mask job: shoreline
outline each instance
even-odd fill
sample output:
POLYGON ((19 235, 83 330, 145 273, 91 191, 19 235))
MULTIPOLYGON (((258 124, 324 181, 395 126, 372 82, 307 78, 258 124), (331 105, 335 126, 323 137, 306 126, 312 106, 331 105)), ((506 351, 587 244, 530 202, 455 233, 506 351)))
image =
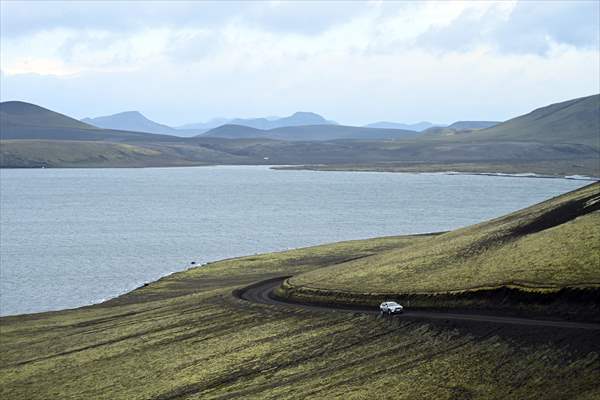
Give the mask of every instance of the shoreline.
MULTIPOLYGON (((105 297, 93 299, 81 304, 68 307, 35 311, 20 313, 13 313, 0 315, 0 319, 4 318, 60 312, 99 305, 108 302, 135 291, 148 285, 169 277, 175 274, 180 273, 201 267, 207 264, 222 262, 255 255, 257 254, 254 252, 230 257, 211 260, 201 265, 183 265, 181 269, 167 271, 154 279, 134 282, 126 289, 105 297)), ((310 249, 315 247, 335 244, 396 237, 429 235, 438 234, 442 232, 425 232, 423 233, 401 234, 396 234, 385 236, 378 236, 358 238, 349 240, 338 241, 328 241, 316 244, 306 247, 296 247, 277 250, 260 253, 260 255, 267 255, 280 253, 292 250, 310 249)), ((480 173, 474 174, 452 171, 444 172, 417 172, 419 174, 466 175, 478 175, 508 177, 542 178, 557 179, 565 179, 585 181, 594 181, 585 177, 562 177, 531 175, 515 175, 500 173, 480 173)), ((215 167, 230 168, 243 167, 247 167, 250 165, 219 165, 215 167)), ((263 166, 250 166, 253 167, 261 167, 265 169, 279 170, 271 165, 265 165, 263 166)), ((355 172, 391 172, 389 171, 361 171, 355 172)), ((293 168, 293 166, 287 166, 293 168)))
POLYGON ((349 166, 348 167, 331 165, 306 165, 300 164, 296 165, 292 164, 279 165, 275 164, 200 164, 196 165, 175 165, 153 166, 75 166, 49 167, 0 167, 0 171, 17 170, 35 170, 50 169, 54 170, 93 169, 116 169, 120 170, 125 169, 162 169, 185 168, 228 167, 264 167, 271 170, 278 171, 304 171, 327 172, 366 172, 389 173, 424 174, 459 175, 528 178, 557 179, 562 179, 584 181, 600 181, 600 176, 580 174, 560 174, 538 173, 529 171, 519 172, 485 171, 460 171, 452 169, 436 168, 438 165, 422 164, 423 168, 413 167, 401 167, 397 170, 395 167, 375 166, 362 168, 349 166))
POLYGON ((461 175, 480 176, 503 177, 526 178, 559 179, 586 181, 592 181, 590 182, 600 181, 600 176, 573 174, 568 175, 558 174, 541 174, 533 172, 514 172, 510 173, 495 171, 486 172, 468 171, 458 171, 450 169, 434 169, 428 170, 425 168, 415 168, 409 167, 403 170, 399 170, 375 167, 369 168, 347 167, 339 167, 323 165, 300 165, 296 166, 271 166, 270 169, 281 171, 303 171, 326 172, 360 172, 383 173, 427 174, 436 175, 461 175))
POLYGON ((78 306, 49 310, 15 314, 0 315, 0 321, 7 318, 14 318, 31 317, 49 314, 53 314, 84 309, 101 305, 118 299, 148 286, 170 278, 178 274, 184 274, 192 270, 206 267, 212 264, 231 262, 250 257, 256 257, 271 256, 284 253, 298 251, 304 251, 321 247, 375 240, 381 240, 405 237, 432 236, 447 233, 447 231, 431 232, 410 234, 381 236, 346 240, 334 242, 327 242, 305 247, 297 247, 261 253, 255 253, 229 257, 210 261, 200 264, 190 265, 186 268, 176 271, 171 271, 151 281, 146 281, 140 284, 133 284, 137 285, 131 289, 123 291, 113 296, 94 301, 78 306))

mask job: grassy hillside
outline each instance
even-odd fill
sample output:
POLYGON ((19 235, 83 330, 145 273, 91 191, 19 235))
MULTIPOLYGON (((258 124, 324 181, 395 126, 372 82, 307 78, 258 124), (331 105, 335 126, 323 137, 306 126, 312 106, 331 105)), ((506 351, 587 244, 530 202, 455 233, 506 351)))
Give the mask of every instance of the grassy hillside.
POLYGON ((600 150, 600 94, 591 96, 575 99, 539 108, 525 115, 512 119, 488 129, 482 130, 469 136, 468 139, 489 140, 496 140, 536 141, 548 143, 573 143, 584 144, 600 150))
POLYGON ((23 125, 28 126, 32 126, 52 128, 87 129, 96 129, 95 127, 67 116, 44 108, 33 104, 18 101, 0 102, 0 121, 4 130, 4 126, 10 127, 23 125))
POLYGON ((2 140, 0 144, 0 167, 7 168, 74 167, 140 167, 183 166, 203 165, 220 163, 241 164, 249 163, 245 157, 221 152, 200 146, 184 146, 176 144, 126 143, 95 141, 21 140, 2 140))
POLYGON ((320 269, 293 277, 288 280, 287 295, 310 300, 311 296, 352 298, 354 292, 357 299, 385 297, 389 294, 404 295, 416 295, 465 294, 510 288, 529 293, 552 294, 566 288, 600 288, 600 183, 596 182, 583 188, 491 221, 460 229, 399 249, 320 269))
POLYGON ((7 399, 211 399, 242 398, 273 399, 329 399, 341 397, 348 399, 455 399, 474 398, 497 399, 593 399, 600 395, 597 379, 600 365, 596 332, 487 324, 427 323, 419 320, 385 319, 355 314, 324 313, 249 303, 232 297, 231 290, 271 276, 290 275, 428 240, 426 235, 350 242, 279 253, 240 258, 213 263, 173 275, 103 304, 67 311, 1 318, 0 363, 0 396, 7 399))
POLYGON ((47 157, 53 154, 66 154, 79 160, 76 166, 81 167, 198 165, 213 164, 240 164, 299 165, 312 164, 314 169, 348 169, 400 171, 442 171, 457 170, 469 172, 536 172, 551 175, 570 175, 574 174, 600 176, 600 164, 597 151, 583 145, 559 144, 513 143, 487 143, 473 144, 463 143, 387 141, 363 141, 293 142, 258 139, 182 138, 147 141, 139 138, 107 140, 102 136, 93 141, 129 144, 138 147, 149 147, 162 153, 162 158, 148 158, 149 164, 140 163, 138 159, 124 160, 117 164, 110 164, 111 155, 100 152, 90 159, 85 149, 89 148, 86 141, 92 141, 92 136, 85 141, 77 139, 53 141, 52 146, 62 147, 61 151, 46 153, 44 147, 52 140, 0 140, 0 159, 3 167, 39 166, 39 157, 47 159, 47 165, 57 167, 74 166, 60 157, 47 157), (20 153, 18 165, 13 163, 13 153, 20 153), (100 166, 96 159, 106 160, 100 166), (460 168, 454 167, 461 162, 460 168))
POLYGON ((598 159, 599 153, 588 146, 575 144, 548 144, 525 142, 497 142, 473 143, 415 139, 366 141, 356 140, 316 141, 282 141, 262 139, 258 140, 234 140, 200 137, 193 140, 195 144, 212 147, 221 151, 247 156, 262 164, 358 164, 362 163, 367 164, 400 162, 425 163, 446 163, 450 162, 489 163, 499 162, 518 163, 548 160, 569 160, 576 164, 578 160, 598 159))
POLYGON ((125 144, 103 142, 81 141, 72 141, 68 142, 58 141, 15 141, 9 140, 1 142, 0 166, 9 165, 15 167, 51 167, 56 165, 67 166, 82 163, 118 163, 124 160, 146 160, 160 154, 159 152, 151 149, 125 144))

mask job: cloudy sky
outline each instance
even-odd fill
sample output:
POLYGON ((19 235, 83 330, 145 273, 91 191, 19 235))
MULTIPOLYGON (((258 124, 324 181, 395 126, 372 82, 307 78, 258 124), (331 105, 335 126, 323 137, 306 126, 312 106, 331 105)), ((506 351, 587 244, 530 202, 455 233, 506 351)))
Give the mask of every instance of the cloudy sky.
POLYGON ((172 125, 203 121, 217 116, 236 117, 287 115, 297 110, 317 112, 343 123, 360 124, 381 120, 450 122, 463 119, 503 120, 546 104, 600 92, 600 1, 537 1, 351 2, 275 1, 253 2, 99 2, 1 1, 0 97, 2 101, 22 99, 79 118, 137 109, 153 120, 172 125))

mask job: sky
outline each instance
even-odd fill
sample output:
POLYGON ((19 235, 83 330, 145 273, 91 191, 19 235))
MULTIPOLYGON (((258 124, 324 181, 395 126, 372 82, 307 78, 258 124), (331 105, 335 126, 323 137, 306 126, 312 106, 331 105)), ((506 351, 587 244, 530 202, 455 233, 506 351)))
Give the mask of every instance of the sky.
POLYGON ((377 121, 450 123, 457 120, 505 120, 548 104, 600 92, 600 1, 491 1, 393 2, 389 1, 345 2, 306 1, 218 2, 5 1, 0 1, 0 99, 28 101, 77 118, 105 115, 136 109, 151 119, 174 126, 204 121, 217 117, 255 117, 291 114, 296 111, 311 111, 345 124, 359 125, 377 121))

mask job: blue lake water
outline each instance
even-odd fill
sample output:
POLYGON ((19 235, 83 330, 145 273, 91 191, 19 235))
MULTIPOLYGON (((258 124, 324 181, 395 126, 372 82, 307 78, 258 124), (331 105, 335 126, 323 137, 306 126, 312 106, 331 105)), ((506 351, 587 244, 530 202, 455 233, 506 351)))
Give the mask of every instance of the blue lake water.
POLYGON ((464 175, 290 171, 277 171, 264 167, 219 167, 132 169, 56 169, 0 170, 0 315, 8 315, 70 308, 94 303, 123 293, 167 274, 188 268, 191 261, 202 263, 231 257, 358 238, 449 230, 501 215, 583 186, 590 182, 560 179, 526 178, 464 175))

